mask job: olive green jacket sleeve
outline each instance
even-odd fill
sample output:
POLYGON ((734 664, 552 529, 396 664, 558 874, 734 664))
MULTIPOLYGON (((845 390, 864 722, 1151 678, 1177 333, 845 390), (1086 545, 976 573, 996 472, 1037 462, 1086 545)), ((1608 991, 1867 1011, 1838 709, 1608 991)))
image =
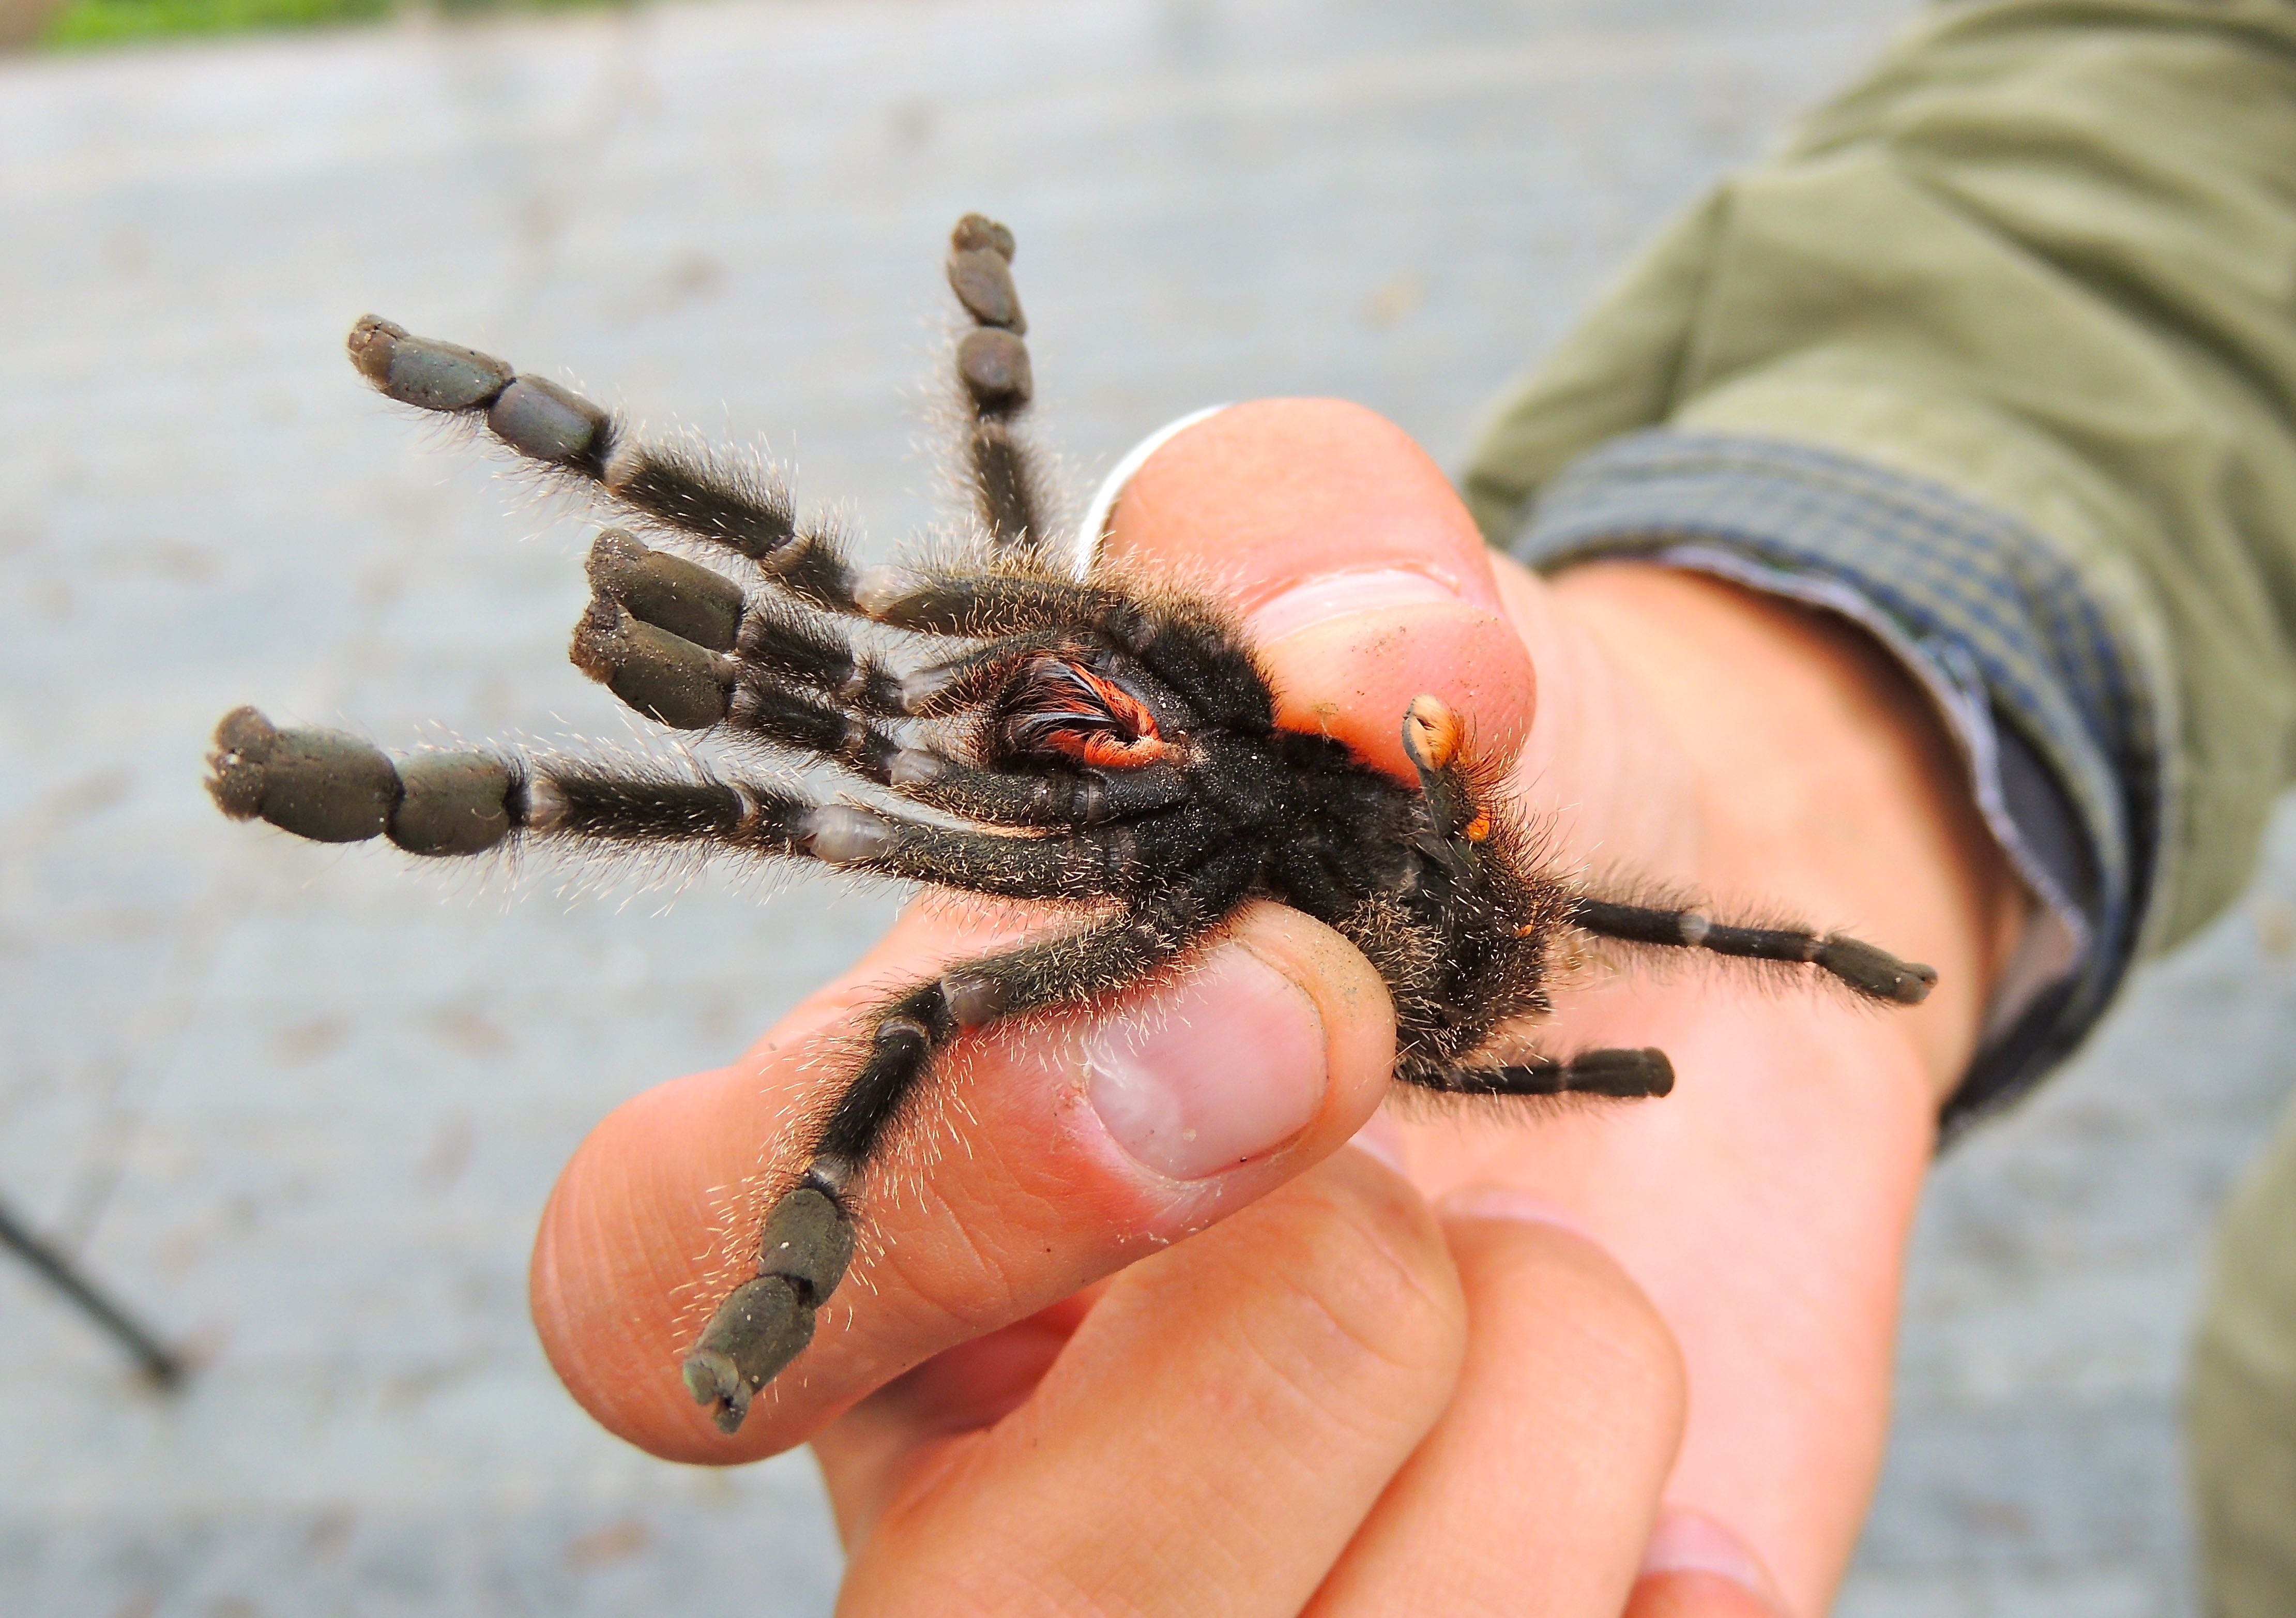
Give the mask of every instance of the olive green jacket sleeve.
POLYGON ((2010 1095, 2095 1021, 2131 958, 2189 935, 2241 889, 2271 801, 2287 778, 2296 700, 2296 0, 1997 0, 1937 6, 1855 89, 1809 118, 1777 157, 1727 182, 1665 234, 1564 345, 1496 407, 1464 479, 1487 533, 1543 566, 1624 552, 1709 567, 1852 612, 1913 662, 1955 719, 1989 817, 2079 936, 2060 993, 1987 1102, 2010 1095), (2078 846, 2049 851, 2053 815, 2078 846))

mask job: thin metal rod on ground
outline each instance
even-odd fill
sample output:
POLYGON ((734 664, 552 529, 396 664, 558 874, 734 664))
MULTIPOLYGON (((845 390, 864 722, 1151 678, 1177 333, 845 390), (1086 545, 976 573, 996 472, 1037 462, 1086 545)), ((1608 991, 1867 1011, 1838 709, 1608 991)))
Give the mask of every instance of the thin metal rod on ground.
POLYGON ((48 1243, 19 1218, 4 1201, 0 1201, 0 1240, 107 1330, 134 1357, 155 1383, 165 1388, 180 1382, 186 1371, 184 1360, 115 1303, 79 1270, 70 1256, 48 1243))

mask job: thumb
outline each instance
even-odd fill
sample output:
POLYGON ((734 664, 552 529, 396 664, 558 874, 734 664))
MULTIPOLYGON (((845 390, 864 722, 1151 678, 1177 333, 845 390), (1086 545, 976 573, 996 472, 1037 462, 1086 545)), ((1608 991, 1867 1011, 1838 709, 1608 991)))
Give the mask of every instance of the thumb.
POLYGON ((1019 935, 1037 916, 919 905, 856 970, 808 1002, 734 1066, 662 1085, 625 1105, 597 1126, 562 1175, 544 1217, 531 1270, 532 1305, 545 1350, 571 1392, 605 1426, 654 1454, 690 1461, 745 1461, 793 1445, 877 1387, 936 1352, 1037 1312, 1093 1281, 1247 1204, 1339 1148, 1379 1105, 1393 1059, 1393 1017, 1378 975, 1339 935, 1292 910, 1259 904, 1177 971, 1101 1006, 996 1026, 951 1047, 891 1154, 862 1187, 859 1253, 805 1353, 762 1392, 738 1435, 721 1436, 685 1389, 678 1364, 718 1302, 753 1273, 764 1209, 793 1169, 786 1156, 886 992, 1019 935))
POLYGON ((1114 508, 1105 550, 1111 558, 1203 582, 1240 608, 1277 692, 1280 725, 1336 736, 1369 761, 1409 781, 1416 779, 1399 745, 1400 719, 1414 697, 1431 693, 1469 719, 1479 755, 1512 760, 1529 731, 1537 687, 1530 657, 1506 612, 1481 535, 1439 467, 1399 428, 1362 407, 1331 399, 1272 399, 1229 407, 1182 431, 1152 455, 1128 481, 1114 508))

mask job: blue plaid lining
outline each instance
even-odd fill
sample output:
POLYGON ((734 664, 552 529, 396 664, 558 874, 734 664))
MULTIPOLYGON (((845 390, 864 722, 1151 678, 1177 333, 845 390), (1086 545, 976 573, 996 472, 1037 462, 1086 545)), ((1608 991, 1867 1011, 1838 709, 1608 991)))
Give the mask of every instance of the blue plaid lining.
POLYGON ((1939 698, 1976 773, 1978 795, 2018 867, 2046 901, 2071 906, 2085 948, 2065 975, 1991 1034, 1940 1119, 1945 1136, 2015 1099, 2071 1050, 2101 1016, 2129 967, 2163 833, 2158 731, 2147 687, 2128 649, 2079 575, 2049 544, 2013 517, 1946 488, 1824 448, 1789 441, 1659 430, 1617 439, 1572 463, 1546 487, 1511 552, 1543 571, 1597 557, 1636 556, 1710 571, 1847 612, 1875 631, 1939 698))

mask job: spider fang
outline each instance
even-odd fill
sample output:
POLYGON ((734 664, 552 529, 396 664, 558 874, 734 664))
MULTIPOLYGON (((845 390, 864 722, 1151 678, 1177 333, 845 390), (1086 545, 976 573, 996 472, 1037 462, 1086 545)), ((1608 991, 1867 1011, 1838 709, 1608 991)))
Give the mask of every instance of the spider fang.
POLYGON ((1006 746, 1015 756, 1071 760, 1102 768, 1134 769, 1164 759, 1168 748, 1149 708, 1114 678, 1097 672, 1075 656, 1039 656, 1029 663, 1007 710, 1001 734, 1006 746))
POLYGON ((1440 771, 1451 765, 1464 741, 1464 727, 1456 711, 1432 694, 1421 694, 1408 705, 1403 726, 1403 742, 1408 758, 1422 771, 1440 771))

